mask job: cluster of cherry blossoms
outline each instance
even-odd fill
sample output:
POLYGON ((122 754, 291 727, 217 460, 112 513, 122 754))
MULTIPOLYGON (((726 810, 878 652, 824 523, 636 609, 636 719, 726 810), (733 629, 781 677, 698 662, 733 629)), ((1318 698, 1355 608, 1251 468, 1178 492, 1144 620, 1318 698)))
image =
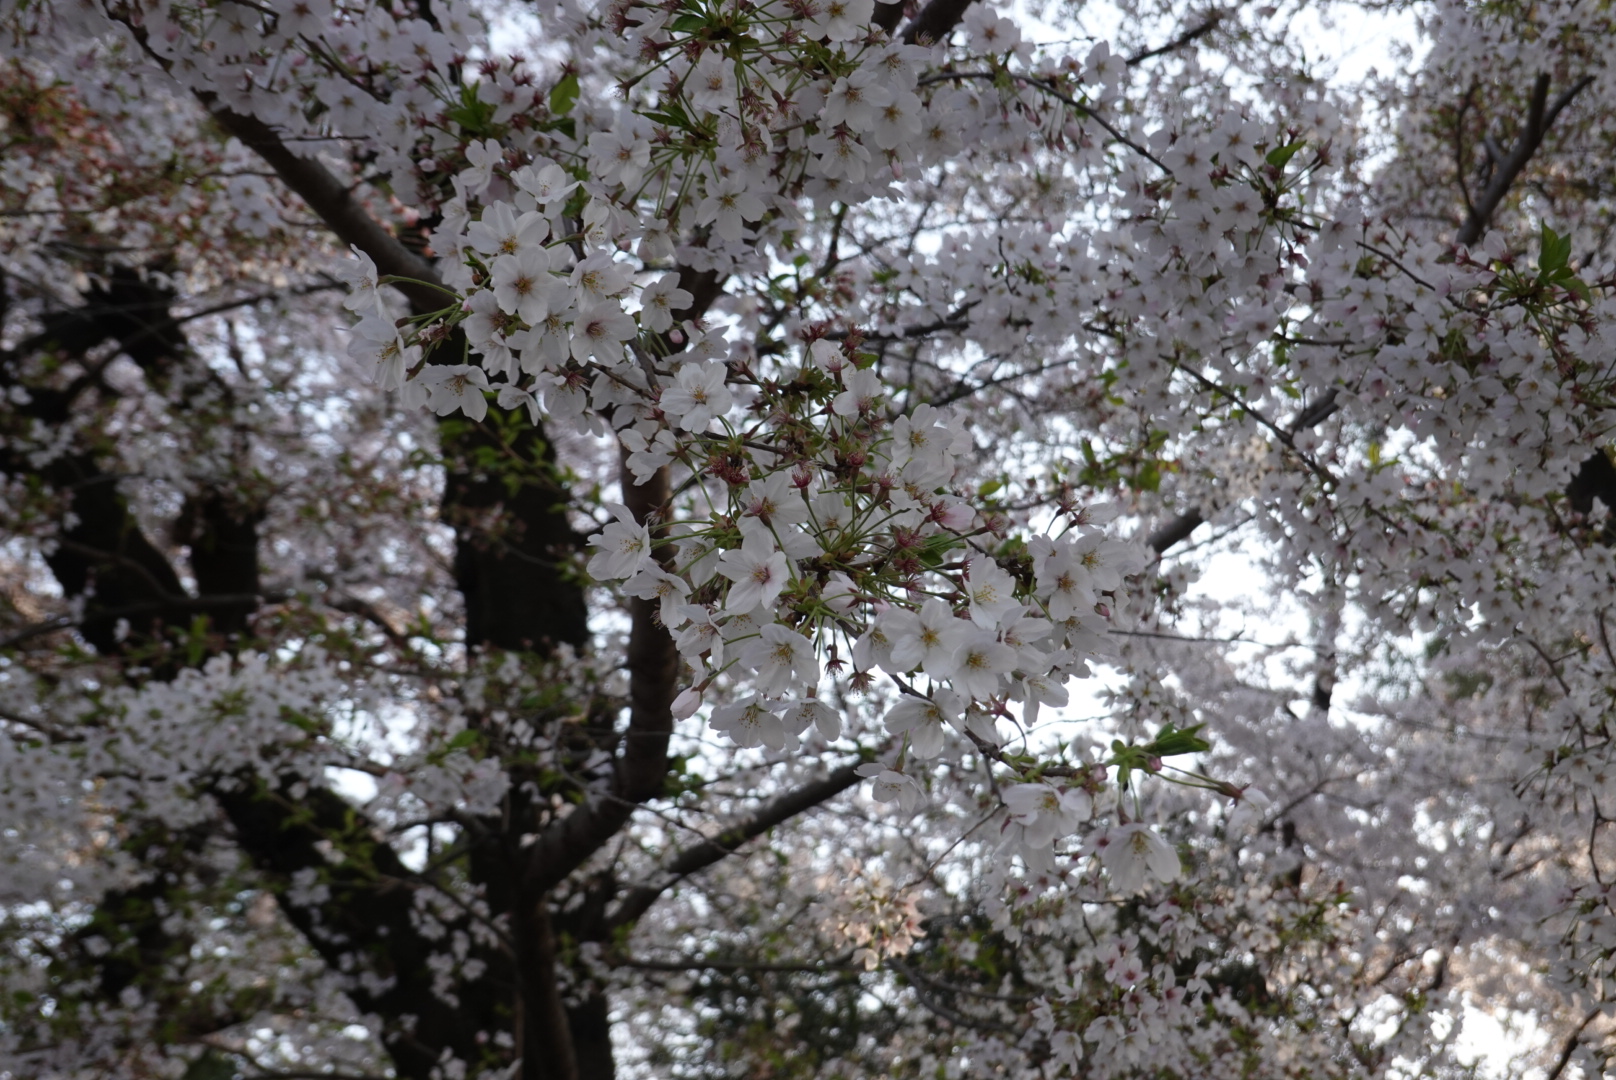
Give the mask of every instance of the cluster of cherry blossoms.
MULTIPOLYGON (((636 483, 669 466, 701 484, 665 539, 621 505, 596 541, 590 577, 657 604, 693 679, 673 707, 681 719, 710 704, 708 723, 739 746, 794 750, 809 729, 835 740, 843 720, 821 692, 826 678, 869 689, 882 672, 901 693, 886 718, 897 762, 865 767, 877 798, 913 809, 923 795, 912 765, 941 756, 951 732, 996 755, 1007 740, 999 722, 1035 724, 1040 708, 1066 705, 1068 679, 1088 675, 1142 549, 1106 537, 1093 510, 1067 515, 1055 533, 1005 547, 1009 518, 979 511, 953 488, 957 458, 972 448, 959 417, 928 405, 890 411, 887 382, 856 331, 827 339, 810 330, 796 362, 730 341, 722 328, 679 318, 694 303, 694 281, 653 267, 670 257, 707 272, 754 264, 767 242, 781 252, 797 209, 788 192, 847 206, 880 193, 910 165, 954 155, 983 99, 921 75, 938 53, 869 36, 869 0, 807 17, 770 7, 707 14, 745 37, 737 47, 712 44, 710 22, 660 16, 628 27, 635 39, 682 46, 659 72, 661 92, 634 99, 568 154, 517 154, 491 140, 472 144, 433 242, 442 255, 442 279, 464 298, 435 315, 395 321, 374 264, 361 252, 345 270, 358 323, 351 352, 409 404, 483 420, 492 395, 501 407, 619 439, 636 483), (444 349, 470 347, 478 362, 445 363, 444 349)), ((1129 824, 1115 842, 1093 840, 1117 882, 1135 889, 1144 856, 1162 881, 1172 878, 1161 841, 1129 824)), ((984 8, 967 14, 972 52, 1025 62, 1015 27, 984 8)), ((1038 813, 1029 806, 1016 813, 1021 847, 1046 849, 1089 817, 1038 813)), ((1099 104, 1122 76, 1119 61, 1102 45, 1065 74, 1088 72, 1099 104)))
MULTIPOLYGON (((641 485, 671 476, 672 500, 652 515, 615 505, 587 564, 591 579, 656 608, 683 664, 674 716, 793 761, 862 729, 849 690, 883 711, 863 774, 895 820, 983 805, 1017 869, 980 877, 995 934, 1057 939, 1030 1015, 1040 1042, 961 1036, 966 1054, 990 1070, 1038 1055, 1070 1070, 1207 1069, 1225 1029, 1256 1041, 1261 1023, 1208 983, 1211 950, 1260 956, 1274 944, 1355 935, 1389 955, 1423 957, 1430 942, 1512 939, 1556 955, 1555 978, 1608 998, 1616 904, 1578 845, 1611 814, 1608 611, 1615 574, 1595 516, 1558 496, 1607 435, 1614 275, 1569 250, 1568 223, 1451 243, 1442 201, 1392 227, 1341 193, 1360 186, 1341 163, 1364 118, 1309 80, 1281 72, 1255 100, 1203 75, 1160 76, 1099 44, 1075 56, 1034 48, 994 9, 970 6, 951 40, 923 47, 871 30, 872 2, 615 4, 595 17, 566 4, 548 27, 575 48, 567 68, 482 49, 475 11, 348 2, 184 3, 70 5, 79 64, 178 87, 222 120, 249 116, 340 173, 376 217, 430 245, 433 281, 382 275, 364 251, 346 267, 357 365, 406 404, 483 423, 495 403, 567 437, 600 436, 641 485), (1205 658, 1209 642, 1184 642, 1187 574, 1166 566, 1140 603, 1143 548, 1114 538, 1086 494, 1107 490, 1133 515, 1261 534, 1278 592, 1318 589, 1311 713, 1293 716, 1294 689, 1205 658), (1364 657, 1413 632, 1432 644, 1423 686, 1348 734, 1329 715, 1337 654, 1364 657), (1109 699, 1121 738, 1109 752, 1016 745, 1119 640, 1128 684, 1109 699), (1134 776, 1161 775, 1161 758, 1208 749, 1192 732, 1216 730, 1232 776, 1259 778, 1279 802, 1193 775, 1185 785, 1240 797, 1225 817, 1162 795, 1143 808, 1134 776), (1123 927, 1084 910, 1158 883, 1172 895, 1123 927), (1321 867, 1398 866, 1389 883, 1327 887, 1321 867), (1403 826, 1440 804, 1458 822, 1440 846, 1403 826), (1316 808, 1320 793, 1381 812, 1378 828, 1316 808), (1483 812, 1451 794, 1502 775, 1483 812), (995 500, 990 474, 1048 478, 995 500), (1425 731, 1490 740, 1469 756, 1425 731), (1534 821, 1530 842, 1498 849, 1516 819, 1534 821), (1511 852, 1554 848, 1542 865, 1511 865, 1511 852), (1416 910, 1404 879, 1445 900, 1416 910), (410 314, 396 311, 392 285, 412 286, 410 314), (1530 717, 1529 734, 1497 729, 1500 717, 1530 717)), ((333 668, 238 711, 230 700, 273 679, 251 658, 108 700, 162 721, 91 740, 84 770, 175 769, 170 820, 189 824, 183 784, 212 773, 312 781, 349 759, 298 742, 308 697, 365 699, 364 682, 333 668)), ((258 253, 304 213, 238 141, 190 155, 192 172, 223 178, 141 197, 58 182, 59 158, 23 145, 0 168, 9 209, 0 237, 15 279, 98 236, 147 247, 173 199, 197 222, 178 261, 230 234, 258 253)), ((548 736, 480 716, 481 730, 423 734, 421 752, 389 761, 373 805, 490 813, 511 789, 502 759, 553 763, 548 736)), ((1451 4, 1446 85, 1503 86, 1520 73, 1474 77, 1478 55, 1562 74, 1557 42, 1593 15, 1564 2, 1528 46, 1451 4)), ((918 941, 913 895, 875 879, 842 911, 821 899, 825 922, 861 962, 900 960, 918 941)), ((190 112, 154 107, 119 151, 161 175, 190 112)), ((1318 956, 1275 964, 1276 987, 1312 962, 1324 1013, 1362 1010, 1340 987, 1382 978, 1318 956)), ((478 969, 461 938, 432 957, 443 1001, 478 969)), ((306 867, 286 895, 299 908, 330 899, 306 867)), ((611 779, 610 755, 585 760, 579 788, 594 793, 611 779)), ((9 791, 38 783, 21 757, 7 764, 9 791)), ((145 796, 133 782, 98 789, 135 805, 145 796)), ((11 26, 51 5, 17 5, 11 26)))
POLYGON ((662 615, 686 661, 702 675, 675 708, 689 716, 715 678, 751 692, 715 708, 710 722, 743 746, 792 747, 811 724, 830 739, 841 731, 836 712, 817 698, 824 657, 834 673, 866 686, 879 668, 906 690, 887 717, 887 727, 917 758, 937 757, 950 729, 997 747, 1003 740, 992 720, 1016 701, 1030 724, 1042 705, 1065 705, 1067 678, 1087 674, 1089 660, 1105 651, 1103 600, 1121 591, 1123 578, 1143 566, 1138 550, 1085 525, 1057 537, 1035 537, 1014 567, 1025 575, 1020 580, 970 540, 991 530, 976 527, 976 514, 964 500, 936 492, 952 473, 953 448, 962 436, 926 405, 891 422, 874 407, 874 383, 829 343, 818 343, 811 352, 830 359, 840 378, 810 364, 797 380, 821 383, 819 416, 828 422, 826 457, 786 461, 784 469, 726 486, 728 498, 709 523, 682 525, 675 574, 654 558, 650 530, 621 507, 599 538, 588 570, 599 581, 621 580, 627 595, 660 599, 662 615))

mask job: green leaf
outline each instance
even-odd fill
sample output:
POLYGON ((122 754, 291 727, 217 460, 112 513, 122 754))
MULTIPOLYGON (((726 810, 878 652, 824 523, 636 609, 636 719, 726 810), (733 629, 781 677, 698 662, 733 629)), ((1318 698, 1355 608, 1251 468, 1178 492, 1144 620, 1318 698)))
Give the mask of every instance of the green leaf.
POLYGON ((492 105, 480 99, 476 84, 467 84, 461 87, 460 104, 448 110, 447 116, 469 134, 487 134, 491 128, 494 110, 492 105))
POLYGON ((964 546, 961 542, 945 533, 937 533, 926 539, 918 553, 922 563, 931 568, 935 568, 940 565, 949 551, 955 548, 964 546))
POLYGON ((640 115, 654 123, 669 127, 684 127, 686 122, 681 110, 667 109, 666 110, 646 111, 640 115))
POLYGON ((1283 168, 1305 145, 1305 141, 1297 141, 1292 143, 1277 147, 1267 153, 1265 160, 1271 165, 1277 168, 1283 168))
POLYGON ((552 113, 557 116, 564 116, 571 111, 581 92, 580 84, 575 74, 569 73, 561 78, 552 89, 549 96, 549 106, 552 113))
POLYGON ((703 29, 706 24, 705 20, 698 15, 686 13, 680 16, 671 23, 670 28, 674 33, 694 33, 703 29))
POLYGON ((1003 481, 996 479, 983 482, 977 489, 978 496, 982 498, 986 498, 992 495, 1003 487, 1003 481))
POLYGON ((448 752, 465 749, 477 743, 479 739, 479 735, 475 730, 467 729, 458 733, 447 742, 445 748, 448 752))
POLYGON ((1177 729, 1170 722, 1145 749, 1159 757, 1164 757, 1204 751, 1210 749, 1210 743, 1196 734, 1206 725, 1198 724, 1186 729, 1177 729))
POLYGON ((320 730, 320 724, 303 713, 284 707, 281 714, 283 720, 309 734, 318 734, 320 730))
POLYGON ((1546 223, 1541 226, 1541 249, 1538 261, 1540 276, 1549 277, 1568 266, 1571 250, 1571 242, 1569 237, 1563 237, 1555 233, 1546 223))

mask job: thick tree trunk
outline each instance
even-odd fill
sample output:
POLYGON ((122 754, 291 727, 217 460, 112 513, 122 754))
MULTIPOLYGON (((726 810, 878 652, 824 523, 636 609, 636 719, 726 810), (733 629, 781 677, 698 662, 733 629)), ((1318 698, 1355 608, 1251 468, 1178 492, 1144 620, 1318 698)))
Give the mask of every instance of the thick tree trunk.
POLYGON ((521 955, 519 976, 522 993, 518 1051, 522 1061, 522 1080, 580 1080, 567 1013, 559 985, 557 942, 545 900, 540 898, 523 914, 520 947, 521 955))
POLYGON ((456 531, 455 576, 465 604, 467 644, 546 654, 559 644, 581 647, 588 637, 586 605, 580 583, 569 571, 568 560, 583 544, 567 517, 571 494, 555 478, 555 456, 542 428, 523 417, 518 425, 499 424, 500 411, 491 409, 488 423, 474 425, 460 418, 442 423, 442 451, 449 464, 441 515, 456 531))
POLYGON ((567 1011, 576 1062, 578 1080, 615 1080, 615 1067, 611 1040, 610 1005, 604 994, 592 993, 567 1011))

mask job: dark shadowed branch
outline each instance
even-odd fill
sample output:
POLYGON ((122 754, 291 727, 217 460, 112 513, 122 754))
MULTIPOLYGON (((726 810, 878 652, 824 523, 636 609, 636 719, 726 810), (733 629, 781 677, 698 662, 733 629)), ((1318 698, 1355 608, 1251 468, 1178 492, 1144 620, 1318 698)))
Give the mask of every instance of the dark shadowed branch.
POLYGON ((1217 11, 1202 22, 1165 43, 1159 46, 1136 53, 1125 61, 1127 66, 1136 66, 1150 59, 1175 52, 1209 34, 1220 25, 1227 13, 1217 11))
POLYGON ((1536 78, 1529 100, 1527 115, 1512 148, 1506 154, 1488 143, 1486 149, 1491 167, 1491 178, 1484 190, 1475 201, 1470 213, 1455 236, 1456 243, 1470 247, 1480 239, 1497 209, 1536 151, 1559 115, 1594 79, 1592 75, 1581 78, 1561 93, 1550 103, 1548 99, 1550 76, 1545 72, 1536 78))
POLYGON ((667 880, 659 884, 638 887, 628 892, 608 916, 607 925, 612 928, 631 924, 640 918, 664 892, 685 878, 722 860, 750 840, 832 798, 858 783, 857 764, 849 764, 835 770, 823 777, 774 798, 749 819, 732 827, 710 840, 683 851, 664 868, 667 880))
POLYGON ((220 126, 263 159, 290 189, 295 192, 343 243, 356 246, 373 260, 380 274, 411 279, 428 284, 416 284, 406 281, 394 284, 418 313, 437 310, 453 299, 440 288, 440 279, 429 262, 414 252, 376 220, 359 201, 352 187, 342 182, 317 161, 302 156, 287 147, 275 130, 258 118, 237 113, 205 95, 201 101, 220 126))

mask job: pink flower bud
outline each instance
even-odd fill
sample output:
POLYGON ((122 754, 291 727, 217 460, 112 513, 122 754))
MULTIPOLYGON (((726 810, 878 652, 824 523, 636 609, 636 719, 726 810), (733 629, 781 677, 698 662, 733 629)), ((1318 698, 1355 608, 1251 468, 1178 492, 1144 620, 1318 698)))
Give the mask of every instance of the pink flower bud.
POLYGON ((702 694, 696 688, 687 688, 674 699, 670 709, 673 719, 678 720, 686 719, 693 715, 702 704, 702 694))

